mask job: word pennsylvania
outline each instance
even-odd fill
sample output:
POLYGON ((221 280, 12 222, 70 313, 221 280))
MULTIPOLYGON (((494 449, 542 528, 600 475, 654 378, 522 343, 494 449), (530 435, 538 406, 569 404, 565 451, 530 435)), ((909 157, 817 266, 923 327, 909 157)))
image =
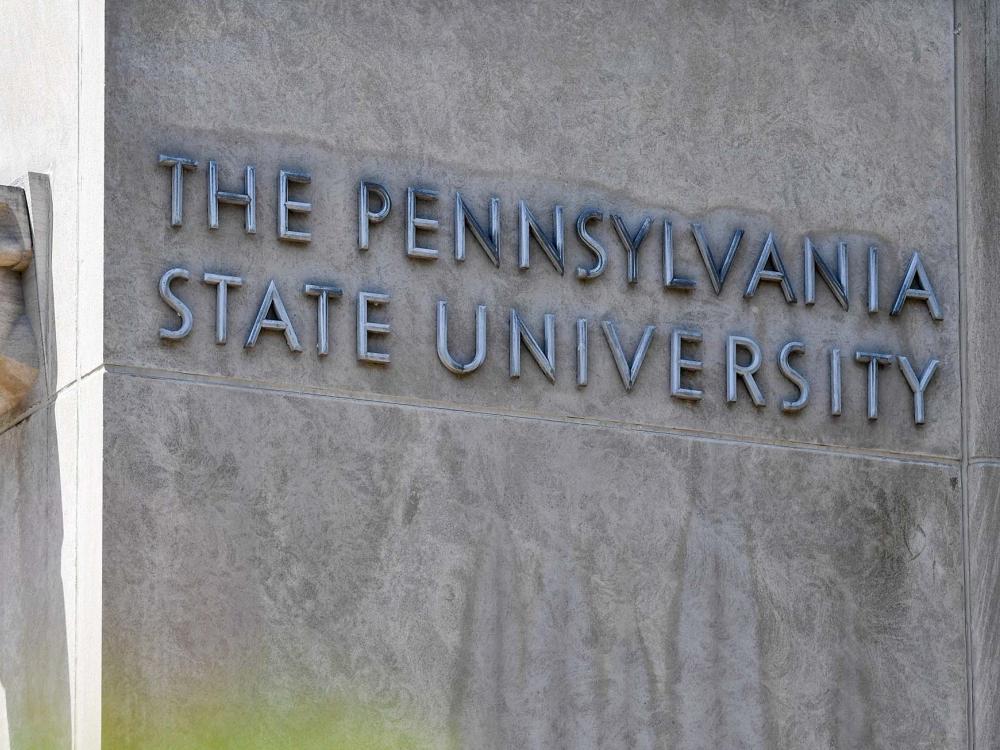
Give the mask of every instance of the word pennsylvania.
MULTIPOLYGON (((653 218, 644 217, 631 228, 624 217, 588 207, 574 217, 575 236, 590 261, 575 268, 575 276, 583 283, 604 275, 608 264, 608 249, 591 233, 595 226, 608 220, 625 259, 627 283, 637 284, 640 250, 653 234, 660 233, 662 285, 668 292, 689 293, 699 285, 691 275, 682 275, 675 266, 673 225, 664 218, 653 233, 653 218)), ((941 362, 932 356, 921 369, 905 354, 858 349, 852 357, 867 369, 866 415, 873 421, 879 414, 878 389, 880 368, 896 368, 910 389, 914 424, 925 423, 925 394, 941 362)), ((564 207, 553 207, 550 232, 523 199, 517 204, 517 266, 522 270, 530 268, 532 246, 536 246, 560 275, 566 268, 564 207)), ((453 252, 456 262, 465 261, 468 236, 497 268, 501 264, 500 199, 490 198, 482 222, 458 191, 453 198, 453 252)), ((556 383, 556 315, 544 313, 539 335, 516 309, 510 309, 508 362, 510 378, 520 378, 522 350, 526 350, 545 376, 556 383)), ((393 332, 387 315, 390 293, 360 290, 356 297, 356 356, 359 361, 386 367, 392 361, 385 336, 393 332), (369 337, 383 336, 381 350, 374 350, 369 337)), ((804 304, 815 305, 818 277, 844 311, 849 309, 848 258, 847 243, 839 242, 832 261, 825 260, 808 236, 802 248, 804 304)), ((698 402, 705 395, 696 382, 703 365, 699 352, 704 335, 692 326, 670 331, 669 393, 672 398, 698 402)), ((754 405, 762 408, 767 401, 755 377, 765 361, 760 343, 748 336, 725 336, 726 401, 737 401, 741 385, 754 405)), ((423 262, 438 259, 440 250, 428 245, 441 223, 430 215, 440 193, 426 188, 408 187, 405 192, 405 255, 423 262)), ((303 224, 313 205, 291 192, 306 190, 311 175, 283 170, 277 174, 277 237, 284 242, 309 243, 313 236, 303 224)), ((220 205, 241 207, 245 233, 257 232, 256 171, 247 165, 240 190, 221 190, 217 162, 207 161, 208 229, 219 229, 220 205)), ((451 354, 447 300, 436 300, 436 352, 443 367, 460 377, 481 369, 487 358, 487 305, 478 305, 475 317, 475 354, 463 362, 451 354)), ((292 353, 304 349, 277 285, 273 279, 267 285, 243 346, 252 349, 264 332, 280 333, 292 353)), ((908 302, 919 304, 933 322, 942 320, 942 309, 919 253, 912 253, 888 314, 897 317, 908 302)), ((753 298, 762 284, 775 284, 789 305, 799 300, 772 232, 766 235, 744 288, 744 298, 753 298)), ((389 217, 394 205, 388 189, 375 182, 362 180, 357 187, 357 251, 368 252, 374 227, 389 217)), ((622 345, 615 323, 602 319, 600 327, 626 392, 633 389, 654 336, 655 326, 646 325, 631 356, 622 345)), ((717 259, 701 223, 691 223, 690 231, 713 293, 720 295, 744 238, 744 228, 734 228, 726 252, 717 259)), ((189 269, 177 267, 165 271, 158 282, 160 298, 181 319, 178 327, 159 329, 161 340, 186 339, 195 324, 193 311, 174 287, 175 282, 192 278, 189 269)), ((810 383, 791 361, 807 349, 802 341, 792 340, 781 346, 776 358, 777 369, 794 391, 780 402, 783 413, 801 411, 810 401, 810 383)), ((158 163, 170 171, 171 226, 183 226, 185 174, 199 169, 196 159, 174 154, 160 154, 158 163)), ((306 284, 300 293, 314 300, 316 319, 316 350, 321 357, 329 354, 329 301, 344 294, 341 288, 329 283, 306 284)), ((227 344, 229 290, 244 285, 240 276, 205 272, 200 281, 215 288, 215 342, 227 344)), ((575 320, 576 386, 588 385, 590 322, 582 318, 575 320)), ((842 414, 842 352, 834 347, 828 351, 829 414, 842 414)), ((867 252, 867 313, 879 312, 878 249, 872 245, 867 252)))

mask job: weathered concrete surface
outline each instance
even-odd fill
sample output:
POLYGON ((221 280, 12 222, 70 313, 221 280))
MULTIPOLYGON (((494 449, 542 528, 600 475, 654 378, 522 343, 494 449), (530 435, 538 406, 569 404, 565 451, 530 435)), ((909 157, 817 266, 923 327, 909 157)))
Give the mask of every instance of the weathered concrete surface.
POLYGON ((960 495, 957 467, 667 436, 638 431, 108 374, 105 433, 105 744, 114 748, 196 747, 228 720, 235 737, 248 719, 262 747, 309 746, 283 718, 308 701, 333 715, 354 704, 373 710, 373 725, 411 732, 408 746, 461 748, 964 747, 966 739, 960 495))
POLYGON ((114 3, 109 17, 107 270, 106 343, 108 361, 383 398, 457 404, 476 409, 586 418, 776 440, 958 457, 960 443, 951 7, 945 4, 819 3, 773 7, 674 3, 494 5, 458 14, 431 4, 370 3, 363 11, 317 4, 258 3, 238 11, 202 3, 174 4, 114 3), (623 213, 633 228, 643 214, 674 219, 679 265, 700 284, 690 296, 661 289, 658 227, 643 247, 637 288, 624 282, 624 254, 607 224, 597 231, 611 255, 607 275, 584 286, 571 273, 586 256, 568 228, 568 276, 560 278, 536 250, 531 270, 518 273, 515 262, 516 198, 526 198, 544 221, 557 199, 567 207, 567 224, 585 204, 623 213), (908 388, 896 369, 883 372, 879 422, 864 419, 864 368, 845 359, 845 414, 837 420, 828 416, 827 348, 885 348, 924 361, 936 355, 943 364, 928 396, 928 425, 913 429, 908 388), (157 330, 177 320, 156 296, 156 279, 173 265, 244 276, 247 285, 232 295, 230 344, 213 344, 213 289, 195 280, 179 289, 196 310, 195 333, 172 347, 157 341, 157 330), (807 231, 817 239, 851 241, 852 310, 844 314, 823 287, 816 308, 802 306, 802 236, 807 231), (485 369, 461 383, 444 371, 434 355, 434 304, 448 298, 458 339, 468 341, 475 304, 490 305, 490 346, 485 369), (543 312, 558 312, 558 383, 551 387, 529 361, 518 384, 506 376, 506 315, 516 305, 537 329, 543 312), (502 268, 495 271, 476 246, 463 265, 453 261, 450 220, 454 189, 461 189, 482 217, 489 194, 502 197, 502 268), (727 333, 752 334, 765 343, 767 410, 724 404, 723 343, 727 333), (354 315, 351 300, 361 288, 391 291, 392 366, 380 372, 356 364, 352 350, 354 315), (695 407, 667 398, 666 355, 669 329, 680 324, 703 328, 706 401, 695 407), (310 170, 313 243, 305 248, 276 241, 276 180, 280 167, 310 170), (205 166, 218 159, 224 187, 238 187, 243 164, 258 167, 259 233, 244 234, 240 209, 222 208, 222 229, 206 230, 205 166), (403 192, 408 183, 441 189, 442 201, 426 210, 442 220, 438 261, 418 263, 403 255, 403 192), (267 281, 276 277, 307 351, 292 356, 270 335, 251 354, 240 350, 267 281), (748 237, 720 299, 712 294, 687 229, 687 222, 704 217, 718 252, 738 217, 747 224, 748 237), (773 287, 747 302, 741 292, 767 227, 775 230, 801 303, 788 307, 773 287), (597 324, 605 316, 617 321, 629 349, 646 323, 659 328, 636 391, 624 394, 597 324), (935 324, 918 304, 891 321, 886 313, 912 248, 924 252, 946 319, 935 324), (387 181, 397 206, 365 255, 355 251, 356 180, 364 175, 387 181), (778 403, 789 389, 774 367, 779 345, 800 336, 809 347, 804 364, 814 388, 811 407, 795 418, 781 416, 778 403), (333 354, 325 361, 315 356, 314 303, 300 295, 304 281, 333 281, 346 291, 332 311, 333 354), (155 163, 162 151, 187 153, 203 165, 186 178, 184 228, 169 227, 169 174, 155 163), (591 316, 591 384, 583 391, 573 384, 573 320, 591 316), (882 314, 870 317, 863 308, 865 253, 870 241, 882 249, 882 314))
POLYGON ((973 675, 974 697, 975 748, 989 748, 994 746, 1000 735, 1000 620, 997 613, 1000 596, 1000 557, 998 553, 997 536, 1000 525, 1000 463, 972 465, 969 469, 969 525, 971 626, 972 640, 971 664, 973 675))
POLYGON ((484 748, 749 747, 964 748, 969 741, 962 521, 963 454, 952 5, 945 3, 599 3, 489 4, 466 12, 432 3, 332 7, 329 3, 174 3, 110 2, 108 16, 105 263, 104 356, 110 365, 104 418, 104 744, 114 748, 363 746, 484 748), (605 277, 584 286, 571 275, 584 256, 569 223, 588 204, 624 215, 633 228, 642 215, 673 220, 679 269, 700 284, 690 296, 663 292, 658 226, 643 246, 638 286, 624 283, 624 255, 607 223, 596 231, 611 257, 605 277), (847 358, 859 347, 943 360, 928 397, 928 425, 912 427, 909 392, 897 370, 882 372, 880 420, 864 419, 864 370, 847 358), (567 207, 567 277, 560 278, 536 249, 528 272, 515 270, 516 203, 524 197, 546 225, 554 202, 567 207), (527 356, 518 382, 507 376, 507 314, 513 305, 538 329, 543 312, 558 313, 557 384, 550 387, 527 356), (851 243, 851 311, 843 313, 821 285, 816 308, 803 306, 801 243, 806 232, 830 254, 835 239, 851 243), (452 259, 451 205, 458 188, 481 216, 491 194, 502 198, 502 267, 496 271, 474 244, 464 265, 452 259), (724 403, 723 341, 728 333, 751 334, 764 343, 766 410, 724 403), (457 352, 468 354, 474 305, 489 305, 489 355, 482 372, 458 381, 434 357, 434 303, 448 298, 457 352), (361 288, 391 291, 388 369, 360 366, 353 355, 354 297, 361 288), (692 407, 667 397, 667 335, 675 325, 700 327, 704 402, 692 407), (301 248, 276 240, 276 180, 280 168, 309 170, 312 244, 301 248), (437 261, 418 263, 403 255, 404 189, 410 184, 439 188, 437 261), (216 158, 224 188, 238 188, 243 165, 258 167, 258 235, 243 233, 241 210, 223 206, 219 231, 207 230, 205 167, 216 158), (271 333, 249 352, 241 345, 268 279, 276 279, 306 351, 294 355, 271 333), (721 297, 712 295, 687 228, 703 218, 717 252, 737 221, 749 232, 721 297), (741 295, 762 238, 773 228, 801 303, 787 306, 770 286, 748 302, 741 295), (945 312, 938 324, 917 304, 891 320, 887 311, 911 250, 922 252, 945 312), (635 391, 625 395, 597 324, 605 317, 618 323, 627 350, 650 322, 658 331, 635 391), (386 182, 396 207, 364 255, 355 251, 355 185, 361 176, 386 182), (813 403, 795 418, 777 411, 788 389, 773 365, 780 343, 804 339, 813 403), (156 279, 177 264, 193 273, 177 290, 196 312, 192 336, 167 346, 156 331, 177 321, 156 296, 156 279), (332 305, 330 358, 315 355, 314 303, 300 294, 304 282, 335 282, 346 295, 332 305), (184 227, 169 227, 169 176, 155 161, 161 152, 186 153, 202 165, 185 179, 184 227), (229 344, 213 343, 214 289, 197 281, 205 271, 243 275, 245 286, 231 293, 229 344), (590 385, 574 386, 572 325, 578 315, 591 318, 590 385), (826 349, 844 350, 844 416, 828 416, 826 349), (880 246, 882 313, 864 311, 865 250, 880 246))
POLYGON ((967 533, 970 677, 974 698, 972 710, 974 748, 992 748, 1000 744, 1000 591, 1000 559, 997 540, 1000 536, 1000 430, 996 412, 1000 406, 1000 380, 997 369, 1000 353, 997 332, 1000 327, 1000 301, 996 292, 1000 283, 996 239, 1000 224, 997 196, 1000 182, 1000 13, 994 3, 972 0, 963 0, 956 5, 961 32, 958 38, 957 57, 959 202, 963 275, 964 346, 967 375, 964 399, 966 410, 967 533))
POLYGON ((76 448, 69 440, 57 440, 57 426, 67 427, 76 419, 76 394, 72 391, 0 435, 0 459, 5 470, 0 471, 0 647, 0 682, 6 695, 4 710, 9 734, 0 735, 0 747, 21 750, 32 748, 62 748, 70 746, 70 671, 67 635, 68 613, 75 604, 72 590, 64 591, 63 577, 76 575, 72 557, 65 552, 72 549, 75 503, 63 501, 64 487, 75 493, 74 476, 62 477, 61 466, 74 466, 76 457, 63 455, 66 450, 76 448))
POLYGON ((964 0, 958 4, 962 29, 959 47, 960 159, 962 242, 967 304, 969 458, 1000 458, 1000 422, 996 418, 1000 405, 997 364, 1000 359, 1000 340, 996 333, 1000 320, 1000 269, 995 238, 1000 230, 1000 212, 996 198, 1000 185, 1000 56, 996 50, 1000 40, 1000 13, 993 3, 964 0))

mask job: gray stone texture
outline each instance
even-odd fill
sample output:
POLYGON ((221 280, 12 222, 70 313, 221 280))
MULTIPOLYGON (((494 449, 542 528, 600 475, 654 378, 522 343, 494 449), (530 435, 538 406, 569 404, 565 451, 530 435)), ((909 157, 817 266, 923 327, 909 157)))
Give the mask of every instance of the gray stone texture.
POLYGON ((964 0, 956 5, 961 32, 957 49, 957 85, 959 152, 958 173, 963 279, 964 348, 967 371, 964 400, 967 429, 966 458, 966 483, 970 681, 974 698, 972 706, 973 743, 975 748, 991 748, 1000 744, 1000 700, 997 690, 1000 673, 1000 564, 997 540, 1000 535, 1000 433, 997 410, 1000 405, 1000 381, 996 375, 1000 352, 997 341, 1000 318, 996 237, 1000 222, 996 199, 1000 185, 1000 65, 997 52, 1000 41, 1000 14, 995 3, 973 0, 964 0))
POLYGON ((963 466, 953 10, 947 3, 493 3, 470 10, 438 4, 108 3, 106 161, 104 355, 108 367, 104 423, 104 741, 106 747, 305 746, 348 735, 353 717, 395 747, 513 748, 964 747, 969 746, 963 540, 963 466), (690 295, 662 290, 658 225, 642 248, 639 285, 624 283, 624 255, 607 223, 597 231, 611 258, 605 277, 583 285, 572 274, 585 257, 570 228, 578 209, 593 204, 636 225, 642 215, 673 220, 679 269, 699 282, 690 295), (882 372, 880 420, 864 418, 864 370, 849 359, 857 347, 943 360, 928 397, 928 425, 913 427, 908 390, 896 369, 882 372), (554 202, 567 207, 567 275, 561 279, 535 247, 530 271, 516 270, 516 200, 524 198, 547 227, 554 202), (754 335, 764 344, 766 409, 724 404, 723 342, 727 333, 754 335), (539 331, 543 312, 557 312, 557 384, 549 385, 525 353, 520 380, 507 377, 507 315, 513 306, 539 331), (830 258, 836 239, 851 244, 851 310, 843 313, 821 283, 816 307, 803 306, 801 243, 807 232, 830 258), (454 261, 451 215, 455 189, 484 217, 488 197, 502 198, 502 267, 496 271, 474 243, 464 264, 454 261), (449 300, 456 354, 469 354, 474 305, 489 305, 489 353, 485 368, 463 381, 445 372, 434 355, 434 303, 449 300), (391 292, 388 368, 359 365, 354 358, 354 296, 363 289, 391 292), (668 335, 676 324, 704 331, 701 404, 673 402, 667 392, 668 335), (221 229, 207 230, 206 165, 217 159, 223 188, 239 189, 244 164, 257 166, 258 234, 244 233, 240 208, 221 207, 221 229), (435 262, 405 258, 403 215, 408 184, 440 189, 435 262), (310 171, 310 246, 276 240, 278 169, 310 171), (306 351, 292 355, 274 333, 248 351, 241 346, 269 278, 276 279, 306 351), (774 230, 801 303, 787 306, 772 284, 747 302, 741 292, 766 231, 774 230), (945 311, 939 324, 913 303, 896 319, 887 313, 911 250, 920 249, 945 311), (721 297, 712 294, 688 230, 702 219, 718 254, 737 221, 748 235, 721 297), (646 323, 658 330, 635 391, 624 393, 597 324, 614 319, 629 351, 646 323), (778 404, 789 389, 773 364, 781 343, 803 339, 814 401, 799 416, 782 416, 778 404), (356 181, 364 176, 386 183, 396 206, 363 255, 356 250, 356 181), (155 294, 158 276, 175 265, 193 273, 177 290, 196 312, 192 336, 168 345, 156 333, 177 320, 155 294), (335 282, 346 294, 331 306, 332 354, 316 356, 314 303, 300 294, 304 282, 335 282), (205 271, 242 275, 246 284, 231 294, 229 343, 213 343, 214 289, 198 281, 205 271), (185 177, 184 227, 169 227, 169 178, 158 153, 197 157, 201 167, 185 177), (845 415, 829 417, 825 351, 844 349, 845 415), (573 320, 591 318, 590 385, 574 386, 573 320), (880 246, 882 313, 864 311, 865 250, 880 246))
POLYGON ((971 574, 969 582, 971 609, 970 621, 972 637, 971 665, 974 688, 975 747, 992 748, 1000 735, 1000 659, 1000 619, 997 612, 1000 601, 1000 557, 997 553, 997 534, 1000 529, 1000 462, 969 466, 969 563, 971 574))
MULTIPOLYGON (((963 747, 966 734, 960 495, 957 467, 663 435, 533 418, 517 418, 109 373, 105 434, 105 725, 111 747, 200 746, 199 725, 189 719, 206 699, 227 707, 246 701, 278 726, 287 695, 305 695, 334 706, 346 696, 376 707, 381 722, 419 727, 429 739, 413 747, 514 748, 963 747)), ((296 747, 294 731, 265 736, 261 746, 296 747)))
POLYGON ((67 510, 62 501, 61 464, 71 462, 61 454, 56 436, 57 428, 75 417, 77 395, 72 391, 0 435, 0 453, 4 468, 0 475, 0 606, 0 687, 5 695, 0 714, 5 731, 0 731, 0 747, 15 749, 68 747, 70 738, 70 677, 63 573, 73 571, 63 556, 64 543, 72 542, 72 529, 67 536, 65 524, 67 510))
POLYGON ((0 750, 31 748, 499 748, 989 748, 998 745, 1000 454, 995 247, 997 11, 985 0, 890 2, 514 2, 465 7, 437 2, 33 2, 0 1, 0 185, 37 172, 25 186, 44 249, 22 281, 23 300, 37 338, 40 377, 18 413, 0 424, 0 724, 0 750), (639 285, 625 284, 625 256, 608 223, 595 230, 611 257, 605 277, 584 285, 572 273, 587 258, 571 229, 582 207, 657 221, 641 252, 639 285), (943 361, 928 396, 928 424, 913 427, 909 392, 896 367, 882 371, 879 421, 864 418, 864 371, 850 356, 862 347, 943 361), (534 246, 530 271, 516 270, 516 202, 523 197, 547 228, 553 203, 566 206, 567 274, 561 279, 534 246), (724 403, 723 340, 729 333, 755 336, 764 346, 766 408, 724 403), (537 332, 544 312, 557 313, 557 383, 549 385, 525 351, 521 379, 507 377, 507 315, 514 306, 537 332), (843 312, 820 281, 816 307, 803 306, 802 240, 807 233, 830 259, 836 240, 850 243, 851 310, 843 312), (455 354, 469 355, 475 304, 489 305, 489 355, 484 369, 462 380, 446 372, 434 355, 434 303, 449 300, 455 354), (459 189, 482 221, 489 196, 502 199, 502 265, 495 270, 470 237, 466 262, 453 259, 452 204, 459 189), (702 329, 705 399, 695 406, 668 398, 668 334, 675 325, 702 329), (388 368, 354 360, 354 298, 361 289, 391 292, 388 368), (310 171, 311 245, 277 240, 277 173, 282 167, 310 171), (220 230, 207 229, 206 165, 218 160, 223 189, 239 189, 244 164, 257 166, 258 234, 243 233, 241 208, 222 206, 220 230), (438 188, 436 261, 415 262, 403 253, 406 186, 438 188), (292 355, 274 332, 249 351, 242 346, 268 280, 276 279, 306 351, 292 355), (767 230, 774 230, 800 302, 787 306, 773 284, 746 301, 742 290, 767 230), (702 220, 718 256, 737 222, 748 234, 721 296, 713 295, 688 229, 702 220), (613 319, 629 352, 647 323, 658 329, 635 391, 625 394, 598 325, 613 319), (386 183, 395 205, 366 254, 356 251, 356 182, 363 177, 386 183), (918 303, 888 317, 906 259, 919 248, 944 309, 938 323, 918 303), (779 401, 791 391, 774 364, 781 343, 801 338, 813 401, 800 415, 781 415, 779 401), (156 331, 177 321, 156 295, 159 275, 176 265, 193 273, 175 288, 196 312, 192 336, 169 344, 156 331), (315 303, 300 294, 304 282, 335 282, 346 294, 331 305, 331 355, 315 354, 315 303), (158 153, 184 153, 201 163, 185 180, 184 227, 169 227, 169 172, 156 164, 158 153), (214 290, 199 280, 204 271, 239 274, 246 282, 231 294, 229 344, 213 343, 214 290), (687 295, 661 288, 660 219, 673 221, 678 269, 699 282, 687 295), (828 415, 827 349, 844 350, 844 416, 828 415), (573 321, 590 318, 590 385, 575 387, 573 321), (865 249, 880 246, 882 312, 865 312, 865 249))
POLYGON ((994 3, 967 0, 958 4, 962 26, 961 43, 958 47, 960 74, 958 79, 961 157, 959 164, 962 195, 961 208, 964 267, 966 271, 969 447, 970 458, 1000 458, 1000 430, 996 416, 1000 405, 1000 388, 997 381, 996 364, 1000 359, 1000 344, 996 333, 1000 317, 1000 276, 995 239, 1000 228, 1000 211, 994 198, 1000 185, 1000 66, 996 47, 1000 40, 1000 15, 994 3))
POLYGON ((941 4, 821 3, 777 7, 671 4, 495 4, 460 12, 432 4, 369 4, 363 9, 311 4, 258 3, 237 12, 206 4, 126 3, 109 12, 107 219, 106 274, 116 293, 105 306, 107 359, 116 363, 409 401, 461 404, 474 409, 573 417, 760 439, 958 457, 960 442, 951 11, 941 4), (605 277, 582 285, 572 271, 588 258, 568 227, 568 274, 561 279, 536 248, 530 271, 516 270, 516 199, 526 198, 547 227, 554 202, 566 204, 568 224, 585 205, 621 213, 634 228, 643 215, 674 220, 679 268, 699 281, 696 292, 681 295, 662 290, 658 225, 643 247, 637 287, 624 283, 624 255, 608 224, 597 230, 611 259, 605 277), (882 420, 869 424, 864 415, 864 368, 845 358, 845 413, 839 420, 828 416, 827 349, 881 348, 943 365, 928 395, 928 425, 914 429, 909 391, 896 368, 882 374, 882 420), (155 281, 171 266, 244 276, 246 285, 232 295, 230 344, 213 345, 214 289, 196 281, 177 287, 195 310, 195 331, 188 340, 164 347, 155 333, 177 319, 157 298, 155 281), (470 341, 475 304, 490 306, 488 365, 464 382, 447 375, 434 355, 434 304, 440 297, 449 300, 458 348, 470 341), (557 312, 557 384, 549 386, 530 362, 516 384, 507 375, 507 317, 513 305, 539 330, 544 312, 557 312), (851 242, 852 309, 844 313, 821 283, 816 307, 802 305, 802 240, 808 231, 831 257, 834 238, 851 242), (764 343, 766 410, 724 403, 724 335, 753 334, 764 343), (353 354, 354 297, 360 289, 389 290, 393 366, 377 371, 358 365, 353 354), (476 245, 463 265, 452 258, 452 205, 459 188, 483 220, 489 195, 502 198, 502 264, 496 271, 476 245), (676 325, 701 327, 706 400, 695 406, 667 398, 668 331, 676 325), (305 247, 276 241, 276 185, 280 167, 310 171, 313 243, 305 247), (258 168, 259 232, 244 233, 241 208, 222 207, 220 230, 207 231, 206 164, 218 160, 223 188, 238 189, 245 163, 258 168), (440 189, 440 204, 421 209, 442 220, 436 262, 408 259, 404 252, 405 187, 414 183, 440 189), (269 277, 276 279, 307 351, 290 356, 278 336, 267 335, 254 352, 240 351, 269 277), (630 351, 645 324, 659 328, 636 391, 625 395, 597 323, 605 317, 615 320, 630 351), (899 319, 886 314, 913 248, 921 249, 944 308, 945 320, 934 324, 923 306, 910 304, 899 319), (712 293, 689 232, 689 222, 702 219, 719 255, 737 221, 747 228, 745 243, 720 298, 712 293), (748 302, 741 293, 768 229, 774 230, 801 303, 787 306, 773 283, 748 302), (774 365, 780 345, 800 336, 809 346, 803 365, 814 384, 813 405, 794 419, 780 414, 780 399, 791 390, 774 365), (369 253, 356 252, 356 181, 363 176, 386 181, 396 204, 390 219, 374 229, 369 253), (300 293, 307 281, 335 282, 346 291, 331 313, 332 355, 324 361, 315 355, 314 303, 300 293), (201 168, 185 177, 185 226, 169 227, 169 171, 155 166, 157 153, 176 151, 201 160, 201 168), (591 384, 583 391, 574 386, 573 322, 580 315, 591 317, 591 384), (882 314, 869 316, 863 306, 867 244, 882 250, 882 314))

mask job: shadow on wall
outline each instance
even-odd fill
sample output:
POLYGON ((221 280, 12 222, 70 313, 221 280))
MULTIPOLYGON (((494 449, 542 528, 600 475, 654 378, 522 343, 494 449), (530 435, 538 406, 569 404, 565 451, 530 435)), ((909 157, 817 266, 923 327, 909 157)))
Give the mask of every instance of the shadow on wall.
MULTIPOLYGON (((63 575, 74 576, 73 544, 64 549, 64 520, 73 510, 72 499, 67 507, 62 496, 59 445, 60 430, 65 444, 75 447, 75 392, 56 401, 56 368, 52 278, 49 265, 52 214, 48 176, 32 173, 21 185, 27 194, 34 242, 34 259, 23 273, 0 267, 0 359, 12 357, 11 352, 18 349, 29 321, 35 342, 35 357, 29 364, 39 372, 30 392, 11 412, 0 414, 0 750, 45 750, 71 747, 71 725, 66 592, 76 589, 71 579, 64 588, 63 575), (63 555, 69 555, 64 568, 63 555)), ((28 357, 18 350, 21 362, 28 357)))

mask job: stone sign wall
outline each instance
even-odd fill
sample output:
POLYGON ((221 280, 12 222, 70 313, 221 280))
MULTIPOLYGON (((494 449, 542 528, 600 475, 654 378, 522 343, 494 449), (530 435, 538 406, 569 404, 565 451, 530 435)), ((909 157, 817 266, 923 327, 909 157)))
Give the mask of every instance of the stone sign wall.
MULTIPOLYGON (((68 524, 73 549, 100 550, 99 596, 80 586, 66 612, 99 612, 97 645, 92 618, 64 643, 71 697, 98 690, 103 747, 683 748, 990 747, 996 734, 989 635, 995 631, 991 398, 995 391, 995 261, 990 258, 991 68, 978 72, 995 24, 985 3, 812 2, 808 3, 495 3, 465 8, 443 3, 108 3, 104 10, 101 250, 79 253, 77 378, 96 377, 99 429, 72 442, 103 481, 68 524), (77 649, 99 655, 100 669, 78 673, 77 649)), ((20 431, 68 435, 70 424, 22 416, 0 449, 15 455, 20 431)), ((98 746, 79 732, 76 702, 68 721, 76 747, 98 746)), ((25 482, 0 484, 5 509, 25 482)))

